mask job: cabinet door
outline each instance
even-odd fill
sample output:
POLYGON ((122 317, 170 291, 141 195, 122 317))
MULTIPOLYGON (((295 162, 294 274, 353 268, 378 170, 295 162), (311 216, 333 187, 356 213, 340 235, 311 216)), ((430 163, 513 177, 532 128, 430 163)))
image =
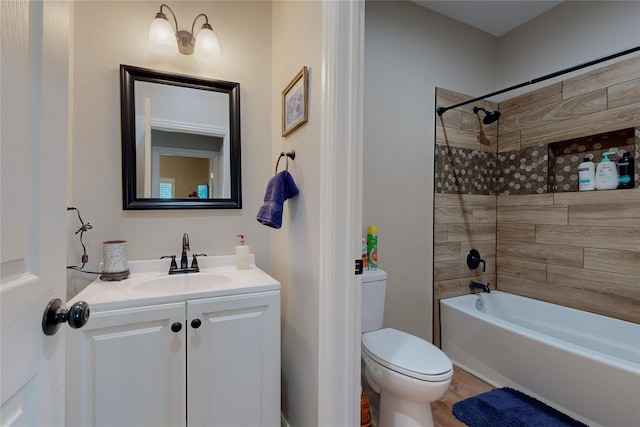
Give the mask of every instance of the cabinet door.
POLYGON ((186 418, 186 391, 185 302, 175 303, 99 312, 92 312, 87 326, 70 335, 71 340, 67 354, 68 370, 67 426, 184 426, 186 418), (171 325, 178 321, 182 326, 180 332, 172 332, 171 325))
POLYGON ((189 427, 202 426, 280 426, 280 295, 279 290, 245 295, 187 301, 188 332, 187 337, 188 364, 187 369, 187 382, 189 401, 187 418, 189 427), (191 322, 197 319, 202 323, 198 328, 194 328, 191 322))

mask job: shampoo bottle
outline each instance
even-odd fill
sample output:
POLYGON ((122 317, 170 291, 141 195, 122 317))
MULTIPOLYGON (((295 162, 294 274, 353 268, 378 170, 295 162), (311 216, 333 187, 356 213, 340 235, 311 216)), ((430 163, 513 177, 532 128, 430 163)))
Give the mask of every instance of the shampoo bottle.
POLYGON ((618 180, 619 183, 617 188, 621 189, 625 189, 634 188, 634 161, 633 157, 631 157, 629 152, 625 152, 623 156, 617 163, 617 168, 619 177, 618 180))
POLYGON ((607 156, 614 154, 610 152, 604 152, 602 161, 597 165, 595 180, 595 188, 598 190, 605 190, 616 189, 618 186, 618 175, 615 163, 610 160, 607 156))
POLYGON ((579 176, 579 191, 589 191, 595 189, 595 164, 586 156, 578 168, 579 176))
POLYGON ((367 241, 368 263, 368 270, 377 270, 377 242, 378 238, 377 233, 377 226, 368 226, 367 233, 367 241))
POLYGON ((240 238, 240 245, 235 246, 235 260, 237 269, 250 269, 250 250, 249 246, 244 246, 244 235, 242 234, 235 235, 240 238))

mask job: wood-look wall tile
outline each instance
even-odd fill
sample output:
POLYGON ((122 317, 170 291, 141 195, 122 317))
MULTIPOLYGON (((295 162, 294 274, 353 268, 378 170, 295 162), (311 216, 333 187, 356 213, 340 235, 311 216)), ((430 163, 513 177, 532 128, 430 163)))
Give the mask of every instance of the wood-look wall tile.
POLYGON ((554 203, 554 196, 551 192, 547 194, 521 195, 512 195, 506 196, 500 195, 497 199, 497 207, 514 206, 552 206, 554 203))
POLYGON ((568 226, 536 225, 536 243, 549 244, 559 244, 583 248, 585 247, 605 249, 610 249, 629 250, 636 251, 640 250, 640 228, 609 227, 603 226, 568 226))
MULTIPOLYGON (((446 113, 441 116, 437 116, 435 122, 436 129, 440 129, 441 131, 444 129, 455 129, 462 130, 463 126, 463 113, 460 111, 450 110, 446 113)), ((447 132, 440 132, 441 137, 436 139, 436 144, 446 144, 446 140, 444 136, 447 132)))
POLYGON ((638 286, 637 277, 630 275, 599 271, 596 273, 592 270, 559 266, 549 265, 547 271, 547 281, 551 284, 561 285, 568 287, 584 289, 603 294, 616 295, 625 298, 640 299, 640 286, 638 286))
MULTIPOLYGON (((640 276, 640 251, 626 251, 605 249, 585 248, 584 253, 584 268, 591 270, 615 272, 640 276)), ((636 285, 640 290, 640 278, 636 276, 636 285)))
POLYGON ((434 243, 434 262, 453 261, 455 260, 458 261, 461 259, 460 252, 461 251, 460 246, 461 246, 460 242, 455 242, 451 243, 434 243))
POLYGON ((448 240, 448 228, 447 224, 434 224, 434 241, 435 243, 442 242, 447 242, 448 240))
POLYGON ((521 140, 521 136, 520 131, 509 132, 507 131, 500 131, 498 141, 498 153, 502 153, 512 151, 516 151, 522 149, 520 144, 521 140))
POLYGON ((470 225, 462 224, 452 224, 448 225, 448 241, 486 240, 495 241, 496 237, 496 224, 495 223, 481 224, 474 224, 470 225))
POLYGON ((495 207, 496 205, 496 195, 483 195, 461 194, 448 194, 436 193, 434 197, 434 202, 436 206, 445 205, 454 205, 458 206, 462 205, 466 207, 476 206, 495 207))
POLYGON ((495 153, 497 149, 497 139, 495 136, 482 134, 480 135, 476 132, 465 131, 453 128, 444 128, 438 126, 435 133, 436 137, 436 143, 439 145, 444 145, 448 146, 495 153))
POLYGON ((505 241, 524 242, 532 243, 535 242, 535 224, 516 224, 512 223, 504 224, 500 223, 497 227, 497 239, 498 245, 505 241))
POLYGON ((501 275, 542 282, 547 280, 546 272, 547 270, 547 264, 538 262, 533 262, 516 259, 502 257, 497 260, 497 270, 501 275))
POLYGON ((460 223, 469 224, 473 223, 473 209, 459 206, 447 205, 445 206, 436 206, 434 209, 434 224, 458 224, 460 223))
POLYGON ((583 267, 583 248, 570 246, 566 246, 562 240, 558 239, 557 244, 536 244, 513 242, 501 242, 497 247, 497 259, 506 258, 517 259, 532 262, 579 267, 583 267))
POLYGON ((597 69, 563 81, 563 99, 566 99, 584 94, 600 88, 612 86, 617 84, 635 79, 640 77, 640 56, 635 56, 597 69))
POLYGON ((557 193, 553 195, 553 200, 556 205, 575 205, 588 204, 586 205, 601 204, 605 205, 614 204, 625 204, 631 201, 640 202, 640 188, 634 188, 636 189, 601 191, 588 191, 568 193, 557 193))
POLYGON ((609 294, 598 294, 596 297, 591 289, 582 289, 554 284, 530 281, 504 276, 498 276, 498 289, 528 297, 603 315, 640 324, 640 312, 637 308, 637 300, 609 294))
POLYGON ((512 223, 535 224, 566 225, 568 221, 568 208, 565 206, 500 206, 497 211, 498 223, 512 223))
MULTIPOLYGON (((501 116, 500 120, 502 128, 507 132, 521 131, 537 129, 541 126, 548 124, 553 124, 562 121, 571 120, 582 116, 588 114, 601 112, 607 110, 607 92, 605 88, 600 88, 591 92, 578 96, 553 103, 549 103, 545 107, 536 109, 531 109, 517 113, 501 116)), ((530 130, 528 134, 533 133, 530 130)))
MULTIPOLYGON (((474 97, 438 87, 436 90, 436 102, 437 106, 442 107, 447 107, 463 102, 473 99, 474 97)), ((455 110, 448 110, 446 114, 449 112, 455 110)))
MULTIPOLYGON (((544 108, 549 105, 560 101, 562 94, 562 83, 558 82, 550 85, 524 94, 501 102, 499 104, 499 109, 503 115, 511 115, 530 110, 544 108)), ((501 126, 500 133, 502 136, 503 129, 501 126)))
MULTIPOLYGON (((471 280, 476 280, 481 276, 488 274, 495 274, 495 268, 490 269, 490 265, 487 265, 487 269, 484 273, 481 268, 474 270, 469 269, 466 264, 466 260, 459 260, 457 261, 447 261, 434 263, 434 279, 437 281, 462 278, 467 278, 471 280)), ((496 267, 494 263, 492 267, 496 267)))
POLYGON ((609 132, 625 128, 640 126, 640 111, 639 104, 632 104, 601 112, 589 114, 574 118, 570 120, 543 125, 521 131, 521 147, 523 148, 542 145, 609 132))
POLYGON ((491 289, 495 289, 496 278, 494 274, 481 274, 483 275, 472 276, 447 280, 438 280, 434 282, 434 293, 439 296, 438 300, 441 299, 463 295, 471 293, 469 286, 469 282, 473 280, 485 284, 489 283, 491 289))
POLYGON ((609 87, 607 91, 608 107, 610 109, 630 104, 637 103, 640 98, 640 78, 629 81, 609 87))
POLYGON ((473 216, 472 216, 474 224, 496 224, 496 210, 495 208, 480 206, 482 207, 474 207, 473 210, 473 216))
POLYGON ((640 202, 633 204, 617 204, 613 206, 602 203, 590 205, 586 204, 569 206, 569 225, 596 225, 617 226, 635 228, 640 228, 640 202))

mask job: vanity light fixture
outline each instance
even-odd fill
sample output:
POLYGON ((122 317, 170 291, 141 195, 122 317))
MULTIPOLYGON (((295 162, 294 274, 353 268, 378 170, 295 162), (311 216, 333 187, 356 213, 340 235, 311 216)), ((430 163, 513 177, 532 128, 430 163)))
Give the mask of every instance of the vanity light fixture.
POLYGON ((179 30, 176 15, 167 4, 162 4, 151 25, 149 32, 149 48, 154 53, 165 56, 173 56, 179 53, 187 55, 193 54, 196 59, 203 62, 212 64, 219 62, 221 58, 220 49, 217 37, 208 21, 208 17, 202 13, 196 16, 192 25, 191 32, 179 30), (204 17, 205 21, 197 35, 197 39, 194 33, 195 24, 199 17, 204 17), (175 32, 170 24, 165 13, 162 12, 165 7, 170 11, 174 19, 175 27, 175 32))

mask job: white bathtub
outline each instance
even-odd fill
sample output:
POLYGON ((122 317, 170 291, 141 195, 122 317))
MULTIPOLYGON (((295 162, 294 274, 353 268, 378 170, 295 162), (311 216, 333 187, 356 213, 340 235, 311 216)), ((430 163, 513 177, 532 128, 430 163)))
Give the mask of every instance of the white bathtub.
POLYGON ((493 290, 490 294, 468 295, 440 300, 442 349, 455 364, 497 387, 509 386, 535 397, 577 419, 592 426, 621 427, 640 426, 640 325, 493 290), (484 307, 475 308, 479 299, 484 307))

